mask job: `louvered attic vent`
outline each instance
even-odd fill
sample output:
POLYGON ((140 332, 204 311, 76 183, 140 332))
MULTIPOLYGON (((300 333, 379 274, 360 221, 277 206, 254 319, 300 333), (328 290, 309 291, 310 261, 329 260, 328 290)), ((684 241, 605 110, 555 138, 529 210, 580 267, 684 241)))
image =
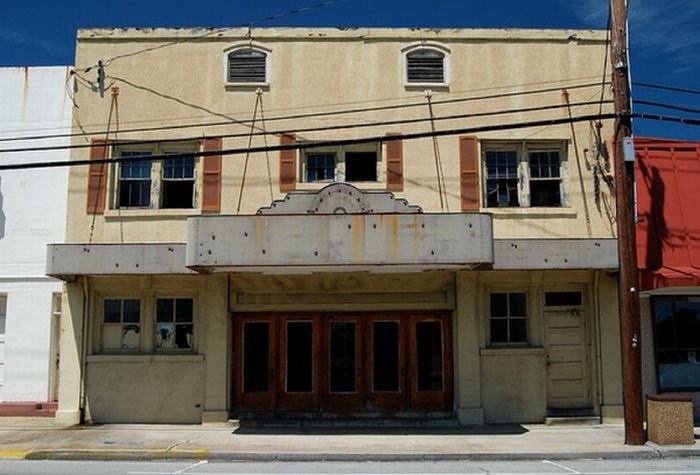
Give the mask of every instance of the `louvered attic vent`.
POLYGON ((228 58, 228 82, 235 83, 266 83, 266 54, 262 52, 254 50, 240 50, 229 53, 228 58))
POLYGON ((444 68, 444 54, 437 51, 425 49, 410 52, 406 55, 407 59, 407 81, 410 83, 445 83, 444 68))

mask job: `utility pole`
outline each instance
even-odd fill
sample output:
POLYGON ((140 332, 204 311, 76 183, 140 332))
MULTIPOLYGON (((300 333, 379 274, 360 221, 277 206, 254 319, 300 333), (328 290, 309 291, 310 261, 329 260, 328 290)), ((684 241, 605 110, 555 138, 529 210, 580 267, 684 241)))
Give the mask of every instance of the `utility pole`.
POLYGON ((631 136, 631 106, 627 41, 627 0, 611 0, 611 54, 613 87, 615 110, 618 115, 615 121, 615 185, 617 220, 619 265, 620 265, 619 286, 624 415, 625 423, 625 443, 631 445, 642 445, 645 441, 643 426, 643 403, 641 379, 641 329, 639 307, 637 260, 633 193, 634 189, 634 161, 625 161, 624 139, 631 136))

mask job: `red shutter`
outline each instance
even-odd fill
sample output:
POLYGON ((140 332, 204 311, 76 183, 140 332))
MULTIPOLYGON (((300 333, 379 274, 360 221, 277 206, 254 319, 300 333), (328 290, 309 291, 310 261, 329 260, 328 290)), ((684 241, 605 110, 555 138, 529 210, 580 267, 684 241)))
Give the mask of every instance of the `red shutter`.
MULTIPOLYGON (((95 163, 89 165, 88 178, 87 203, 86 212, 91 213, 100 214, 104 212, 105 204, 107 177, 107 163, 95 163)), ((100 139, 93 139, 90 150, 90 160, 96 160, 108 158, 108 150, 107 141, 100 139)))
MULTIPOLYGON (((220 212, 221 204, 221 182, 222 160, 221 155, 210 155, 203 157, 202 203, 202 211, 207 212, 220 212)), ((210 151, 221 150, 222 146, 222 140, 219 136, 212 138, 206 138, 204 141, 204 151, 210 151)))
MULTIPOLYGON (((387 142, 387 190, 394 191, 403 191, 403 152, 402 139, 396 139, 387 142)), ((388 133, 387 136, 399 136, 402 134, 394 133, 388 133)))
POLYGON ((477 211, 480 209, 479 188, 478 158, 477 137, 460 137, 460 175, 461 211, 477 211))
MULTIPOLYGON (((296 161, 297 153, 296 149, 280 150, 279 178, 280 192, 294 191, 296 187, 297 175, 297 165, 296 161)), ((283 134, 280 138, 280 144, 285 145, 296 144, 296 138, 295 134, 283 134)))

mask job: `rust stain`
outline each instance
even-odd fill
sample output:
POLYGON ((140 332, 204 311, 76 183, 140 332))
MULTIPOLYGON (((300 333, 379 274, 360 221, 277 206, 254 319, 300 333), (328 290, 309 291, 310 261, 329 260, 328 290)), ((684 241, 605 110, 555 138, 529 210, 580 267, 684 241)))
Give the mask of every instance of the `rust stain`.
POLYGON ((352 261, 356 263, 362 262, 364 259, 365 237, 365 220, 363 215, 352 215, 351 221, 352 231, 352 261))
POLYGON ((392 219, 391 228, 392 247, 394 262, 398 261, 399 251, 398 216, 396 215, 391 215, 391 221, 392 219))
POLYGON ((26 112, 27 104, 29 93, 29 75, 30 71, 28 66, 23 66, 24 74, 24 85, 23 89, 22 110, 22 121, 24 121, 26 112))

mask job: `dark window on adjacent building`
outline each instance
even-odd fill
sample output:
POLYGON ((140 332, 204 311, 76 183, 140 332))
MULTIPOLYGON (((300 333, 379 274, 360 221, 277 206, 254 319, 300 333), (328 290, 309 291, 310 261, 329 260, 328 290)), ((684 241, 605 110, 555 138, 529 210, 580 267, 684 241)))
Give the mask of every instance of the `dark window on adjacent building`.
POLYGON ((260 51, 248 49, 242 49, 233 51, 228 54, 228 73, 227 78, 228 82, 237 83, 265 83, 267 80, 267 74, 266 69, 267 57, 266 53, 260 51))
MULTIPOLYGON (((152 160, 132 160, 119 163, 118 208, 146 208, 150 207, 151 185, 151 176, 152 160)), ((133 152, 122 152, 120 157, 133 157, 146 155, 150 155, 150 151, 135 151, 133 152)))
POLYGON ((162 187, 162 208, 194 208, 195 160, 194 156, 187 157, 174 158, 164 160, 163 168, 162 187))
POLYGON ((527 334, 527 301, 525 293, 515 292, 517 293, 490 293, 490 340, 492 344, 523 343, 527 343, 528 339, 527 334))
POLYGON ((407 70, 407 81, 410 83, 445 83, 444 63, 445 55, 441 52, 431 49, 417 49, 406 54, 407 70))
POLYGON ((700 296, 695 297, 674 296, 652 298, 654 326, 654 343, 656 356, 657 372, 660 391, 700 390, 700 296))

